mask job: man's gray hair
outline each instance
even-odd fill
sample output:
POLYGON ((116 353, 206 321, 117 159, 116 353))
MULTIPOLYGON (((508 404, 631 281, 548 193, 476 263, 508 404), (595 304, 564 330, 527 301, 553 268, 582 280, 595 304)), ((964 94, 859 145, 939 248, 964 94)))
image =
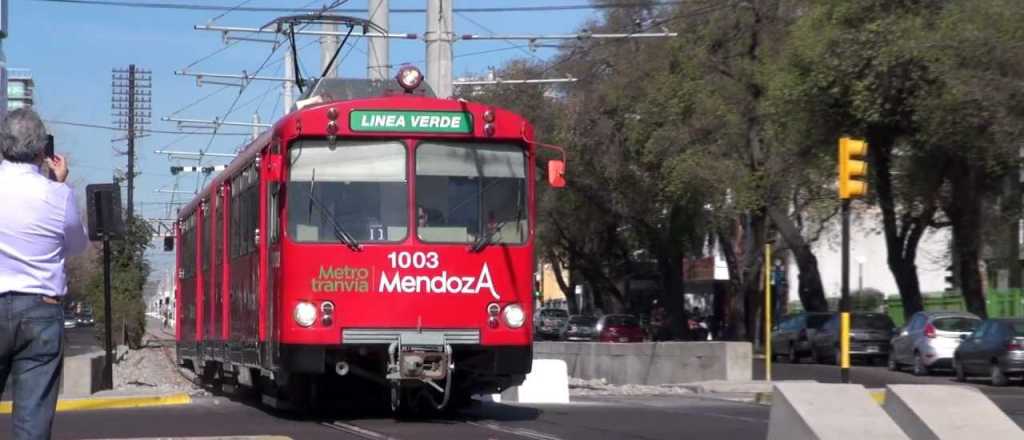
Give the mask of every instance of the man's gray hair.
POLYGON ((23 108, 8 112, 0 124, 0 153, 6 161, 26 163, 34 162, 45 153, 47 138, 46 128, 37 113, 30 109, 23 108))

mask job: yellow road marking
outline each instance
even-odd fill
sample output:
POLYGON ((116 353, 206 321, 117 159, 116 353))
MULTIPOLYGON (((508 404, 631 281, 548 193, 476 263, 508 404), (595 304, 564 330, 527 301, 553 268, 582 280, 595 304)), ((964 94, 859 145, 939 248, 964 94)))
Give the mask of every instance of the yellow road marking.
MULTIPOLYGON (((106 397, 58 400, 57 407, 57 412, 70 411, 134 408, 155 406, 182 405, 192 403, 189 395, 183 393, 164 396, 106 397)), ((12 403, 8 401, 0 402, 0 414, 10 414, 12 410, 12 403)))

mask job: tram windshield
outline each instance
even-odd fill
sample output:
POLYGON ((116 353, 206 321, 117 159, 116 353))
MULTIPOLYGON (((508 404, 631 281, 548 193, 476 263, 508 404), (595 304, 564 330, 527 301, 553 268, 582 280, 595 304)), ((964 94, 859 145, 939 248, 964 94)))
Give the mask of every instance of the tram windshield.
POLYGON ((338 242, 339 235, 347 234, 357 242, 397 242, 405 239, 408 231, 406 153, 406 147, 399 141, 339 141, 331 148, 326 140, 299 140, 290 147, 290 172, 287 196, 288 233, 293 240, 299 242, 338 242))
POLYGON ((420 239, 427 242, 448 243, 479 243, 483 242, 516 244, 525 242, 528 233, 526 197, 526 167, 525 152, 520 146, 508 144, 422 142, 416 149, 416 187, 417 233, 420 239))

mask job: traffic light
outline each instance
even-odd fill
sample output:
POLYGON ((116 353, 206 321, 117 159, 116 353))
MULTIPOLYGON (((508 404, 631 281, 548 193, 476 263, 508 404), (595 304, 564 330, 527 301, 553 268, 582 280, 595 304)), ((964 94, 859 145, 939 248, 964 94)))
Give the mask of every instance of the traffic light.
POLYGON ((867 182, 861 179, 865 178, 867 173, 867 163, 863 160, 866 156, 868 149, 866 141, 843 137, 839 139, 839 171, 838 186, 840 199, 860 198, 867 194, 867 182))
POLYGON ((946 268, 946 275, 944 279, 946 283, 945 291, 952 291, 956 289, 956 279, 953 265, 951 265, 946 268))

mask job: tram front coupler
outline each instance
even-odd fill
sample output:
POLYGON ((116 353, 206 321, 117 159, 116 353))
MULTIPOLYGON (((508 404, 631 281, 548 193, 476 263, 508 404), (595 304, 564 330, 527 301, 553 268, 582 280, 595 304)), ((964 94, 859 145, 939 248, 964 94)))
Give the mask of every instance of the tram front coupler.
POLYGON ((436 341, 429 335, 416 334, 402 337, 399 341, 392 343, 389 347, 389 361, 386 377, 390 383, 391 408, 396 411, 399 406, 403 388, 418 383, 425 384, 442 395, 441 403, 437 401, 427 388, 423 388, 421 395, 425 396, 435 408, 442 409, 447 405, 451 391, 451 376, 455 366, 451 346, 442 340, 436 341), (444 386, 438 384, 443 380, 444 386))

